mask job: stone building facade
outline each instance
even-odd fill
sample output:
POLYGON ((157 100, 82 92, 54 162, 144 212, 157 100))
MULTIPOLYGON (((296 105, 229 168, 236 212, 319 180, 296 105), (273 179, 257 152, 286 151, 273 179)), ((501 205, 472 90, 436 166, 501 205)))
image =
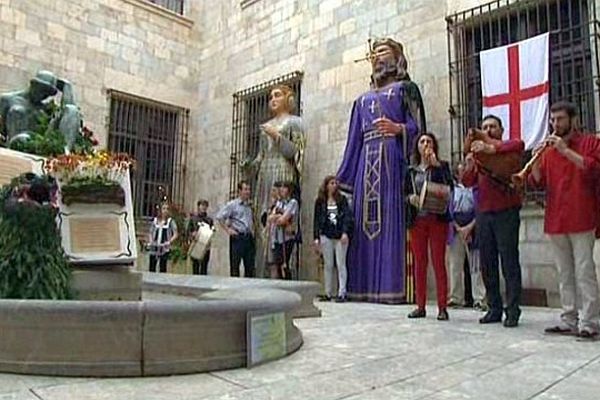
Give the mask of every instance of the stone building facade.
MULTIPOLYGON (((183 1, 183 16, 155 5, 162 1, 132 0, 92 0, 84 2, 73 0, 0 0, 0 92, 21 87, 40 68, 49 69, 73 82, 88 125, 107 143, 109 111, 107 91, 116 90, 187 109, 190 113, 185 174, 185 204, 190 209, 198 197, 207 197, 213 209, 227 200, 230 193, 230 160, 233 95, 239 91, 295 71, 302 71, 302 111, 307 133, 303 208, 305 237, 310 238, 312 202, 322 177, 337 170, 345 146, 350 108, 353 100, 368 87, 370 69, 367 62, 353 62, 365 56, 368 37, 392 36, 404 44, 411 76, 423 93, 429 129, 440 137, 443 155, 450 159, 451 129, 460 130, 460 126, 452 126, 449 112, 451 83, 448 46, 454 46, 448 35, 448 18, 456 13, 488 4, 487 0, 190 0, 183 1)), ((524 281, 528 287, 542 287, 556 293, 555 275, 541 229, 539 210, 526 210, 521 236, 523 263, 536 268, 525 268, 524 281)), ((227 239, 218 234, 211 263, 214 273, 227 274, 227 239)), ((309 247, 305 244, 303 252, 303 277, 315 278, 318 271, 309 247)), ((515 3, 555 3, 566 0, 506 0, 489 3, 489 10, 515 3)), ((592 10, 600 0, 573 0, 592 10)), ((472 14, 487 12, 485 7, 472 14)))
MULTIPOLYGON (((101 143, 106 143, 108 110, 107 91, 111 89, 191 109, 197 104, 197 81, 199 74, 199 61, 190 55, 199 53, 200 43, 200 34, 190 19, 173 15, 145 1, 128 0, 97 0, 82 2, 74 0, 53 0, 49 1, 33 0, 0 0, 0 33, 2 58, 0 56, 0 92, 23 88, 38 69, 47 69, 72 82, 75 86, 77 100, 81 105, 86 123, 99 137, 101 143)), ((190 7, 190 18, 194 10, 190 7)))

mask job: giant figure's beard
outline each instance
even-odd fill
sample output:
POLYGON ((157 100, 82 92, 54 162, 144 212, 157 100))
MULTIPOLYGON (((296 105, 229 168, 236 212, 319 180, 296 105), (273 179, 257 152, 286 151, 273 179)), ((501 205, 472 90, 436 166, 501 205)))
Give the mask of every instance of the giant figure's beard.
POLYGON ((398 69, 397 65, 396 60, 390 60, 388 61, 378 61, 373 67, 373 71, 372 76, 373 80, 377 87, 380 87, 388 78, 392 77, 396 77, 398 74, 398 69))

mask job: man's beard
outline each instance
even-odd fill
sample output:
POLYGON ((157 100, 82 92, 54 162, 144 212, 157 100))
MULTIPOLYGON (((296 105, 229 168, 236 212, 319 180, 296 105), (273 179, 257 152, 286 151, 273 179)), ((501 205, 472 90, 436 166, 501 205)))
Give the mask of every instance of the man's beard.
POLYGON ((373 66, 373 70, 372 77, 375 84, 379 87, 383 83, 389 79, 387 78, 393 77, 395 78, 398 74, 398 70, 397 65, 395 60, 391 60, 387 61, 379 61, 373 66))
POLYGON ((567 136, 571 131, 572 129, 572 124, 570 121, 568 127, 563 130, 559 130, 555 131, 555 135, 561 137, 567 136))

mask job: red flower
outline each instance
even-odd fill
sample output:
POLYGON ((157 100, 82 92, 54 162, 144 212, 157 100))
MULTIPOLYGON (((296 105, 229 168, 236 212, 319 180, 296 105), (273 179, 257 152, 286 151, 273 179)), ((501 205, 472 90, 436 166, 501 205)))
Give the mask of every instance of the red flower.
POLYGON ((93 130, 92 132, 87 126, 84 126, 82 130, 83 136, 86 137, 91 138, 93 134, 93 130))

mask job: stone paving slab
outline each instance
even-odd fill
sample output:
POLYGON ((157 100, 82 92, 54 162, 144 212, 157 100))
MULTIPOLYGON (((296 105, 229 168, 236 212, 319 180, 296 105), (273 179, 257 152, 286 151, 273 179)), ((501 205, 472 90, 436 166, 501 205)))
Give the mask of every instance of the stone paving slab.
POLYGON ((0 400, 39 400, 39 398, 34 395, 30 390, 24 390, 22 391, 14 392, 6 394, 0 395, 0 400))
POLYGON ((324 317, 295 320, 303 333, 305 344, 299 351, 282 360, 250 369, 238 369, 202 374, 155 378, 115 379, 72 379, 0 374, 0 400, 98 400, 117 399, 148 400, 163 399, 252 400, 275 399, 330 400, 388 400, 395 399, 418 400, 498 399, 519 400, 596 400, 600 398, 600 342, 582 343, 571 337, 544 336, 542 328, 554 322, 560 311, 549 309, 524 308, 521 326, 510 330, 498 324, 483 326, 476 322, 482 313, 467 309, 450 310, 450 322, 435 321, 435 307, 430 307, 431 316, 423 320, 408 320, 406 316, 412 306, 388 306, 360 303, 320 303, 324 317))
POLYGON ((208 374, 198 374, 196 375, 186 375, 167 377, 145 378, 136 378, 99 379, 88 382, 53 386, 34 390, 39 399, 48 400, 98 400, 103 399, 152 400, 173 399, 190 400, 204 398, 213 394, 230 392, 241 389, 234 384, 229 383, 208 374))

